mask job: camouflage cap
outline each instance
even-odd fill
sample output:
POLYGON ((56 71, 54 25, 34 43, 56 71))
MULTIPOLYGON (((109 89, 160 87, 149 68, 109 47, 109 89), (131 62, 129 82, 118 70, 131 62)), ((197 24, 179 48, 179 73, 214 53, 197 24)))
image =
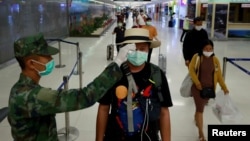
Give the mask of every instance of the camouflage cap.
POLYGON ((28 56, 32 54, 41 55, 54 55, 58 53, 59 51, 58 49, 48 45, 48 44, 41 33, 38 34, 33 36, 30 36, 22 38, 19 39, 14 42, 14 51, 15 57, 24 57, 28 56))

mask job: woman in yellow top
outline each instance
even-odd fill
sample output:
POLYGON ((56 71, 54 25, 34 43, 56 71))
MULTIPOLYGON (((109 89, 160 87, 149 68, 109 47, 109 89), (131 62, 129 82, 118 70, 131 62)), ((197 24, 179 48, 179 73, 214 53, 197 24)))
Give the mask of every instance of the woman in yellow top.
POLYGON ((196 109, 195 114, 195 120, 197 128, 198 128, 199 138, 200 141, 206 141, 205 138, 203 130, 203 113, 205 105, 208 102, 209 98, 201 98, 200 93, 200 92, 203 88, 208 87, 213 88, 215 92, 217 83, 219 83, 221 87, 225 94, 228 94, 229 92, 222 76, 220 64, 218 59, 214 54, 214 46, 212 41, 210 40, 205 40, 200 43, 202 49, 199 53, 195 54, 192 59, 189 66, 189 72, 191 77, 193 81, 193 84, 191 88, 192 95, 194 100, 196 109), (195 67, 196 62, 197 66, 195 67), (199 57, 198 59, 197 61, 197 57, 199 57))

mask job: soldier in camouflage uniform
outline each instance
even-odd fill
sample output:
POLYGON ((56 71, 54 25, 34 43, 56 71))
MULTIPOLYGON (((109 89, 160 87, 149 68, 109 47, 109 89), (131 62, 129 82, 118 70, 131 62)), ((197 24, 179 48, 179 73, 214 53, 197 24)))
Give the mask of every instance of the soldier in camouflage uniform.
POLYGON ((52 56, 53 55, 59 52, 59 50, 48 45, 42 34, 38 34, 38 35, 21 38, 14 42, 14 50, 15 56, 22 70, 19 80, 14 85, 11 90, 9 100, 9 111, 8 118, 11 128, 12 135, 15 141, 58 141, 55 115, 58 113, 73 111, 92 106, 97 101, 117 82, 121 79, 122 73, 119 67, 122 62, 126 60, 128 49, 124 48, 118 55, 113 63, 106 67, 104 71, 97 77, 86 87, 79 89, 62 90, 60 91, 42 87, 39 83, 41 76, 47 75, 54 69, 54 62, 52 56))

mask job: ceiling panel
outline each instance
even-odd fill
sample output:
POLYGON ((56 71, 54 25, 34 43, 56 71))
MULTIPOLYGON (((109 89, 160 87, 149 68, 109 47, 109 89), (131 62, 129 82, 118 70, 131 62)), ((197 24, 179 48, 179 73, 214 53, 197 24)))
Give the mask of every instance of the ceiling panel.
POLYGON ((89 0, 92 1, 97 1, 110 4, 123 7, 128 6, 133 8, 135 7, 139 7, 147 4, 154 3, 165 2, 170 1, 172 0, 154 0, 148 1, 132 0, 121 0, 117 1, 109 0, 89 0))
POLYGON ((131 0, 122 0, 116 1, 110 0, 117 4, 121 6, 126 6, 135 7, 142 6, 147 4, 154 3, 165 2, 170 1, 172 0, 155 0, 147 1, 133 0, 135 1, 131 0))

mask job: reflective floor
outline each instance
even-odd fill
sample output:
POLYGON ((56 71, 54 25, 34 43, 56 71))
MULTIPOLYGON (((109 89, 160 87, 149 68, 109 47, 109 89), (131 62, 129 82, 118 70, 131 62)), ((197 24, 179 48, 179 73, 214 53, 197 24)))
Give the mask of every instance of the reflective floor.
MULTIPOLYGON (((194 124, 194 104, 192 98, 184 98, 180 96, 179 90, 181 83, 187 72, 187 68, 185 67, 182 52, 182 43, 179 42, 182 30, 175 28, 168 28, 167 23, 155 21, 152 23, 158 28, 158 37, 163 42, 159 50, 167 56, 167 76, 174 105, 174 106, 170 108, 171 119, 172 141, 197 141, 198 137, 197 129, 194 124)), ((82 85, 85 86, 104 69, 104 67, 111 62, 106 60, 106 46, 114 41, 114 36, 111 34, 115 24, 100 38, 67 38, 64 40, 76 43, 79 42, 81 51, 83 54, 82 64, 83 70, 82 85)), ((250 124, 250 115, 249 104, 250 98, 249 94, 250 90, 249 84, 250 80, 250 76, 230 63, 227 63, 226 68, 226 75, 225 80, 230 92, 231 97, 243 116, 243 118, 240 124, 250 124)), ((95 125, 97 110, 97 103, 95 105, 89 108, 69 113, 70 126, 77 128, 79 132, 79 137, 75 140, 80 141, 95 141, 95 125)), ((62 82, 64 75, 69 75, 76 61, 76 47, 72 45, 61 43, 61 64, 66 65, 64 68, 56 68, 52 74, 41 79, 41 85, 55 89, 57 89, 62 82)), ((215 47, 215 53, 220 60, 222 67, 223 61, 223 57, 234 58, 250 58, 250 53, 249 41, 214 41, 215 47)), ((0 108, 7 106, 10 89, 19 77, 20 69, 17 63, 15 63, 0 70, 0 87, 1 91, 0 96, 0 108)), ((205 107, 204 116, 204 130, 207 131, 207 124, 221 124, 212 112, 212 106, 214 101, 210 100, 209 104, 205 107)), ((0 131, 1 141, 12 141, 10 127, 6 119, 0 123, 0 131)), ((72 75, 69 81, 69 88, 77 88, 80 86, 79 77, 80 72, 72 75)), ((59 130, 65 127, 65 113, 61 113, 56 115, 58 130, 59 130)), ((159 49, 154 49, 152 55, 151 59, 153 63, 158 64, 159 49)), ((250 70, 250 62, 244 61, 235 62, 247 70, 250 70)), ((55 62, 59 63, 59 55, 54 55, 55 62)), ((131 27, 132 20, 128 20, 127 27, 131 27)), ((58 43, 54 43, 53 46, 58 47, 58 43)), ((221 89, 217 86, 217 90, 221 89)))

